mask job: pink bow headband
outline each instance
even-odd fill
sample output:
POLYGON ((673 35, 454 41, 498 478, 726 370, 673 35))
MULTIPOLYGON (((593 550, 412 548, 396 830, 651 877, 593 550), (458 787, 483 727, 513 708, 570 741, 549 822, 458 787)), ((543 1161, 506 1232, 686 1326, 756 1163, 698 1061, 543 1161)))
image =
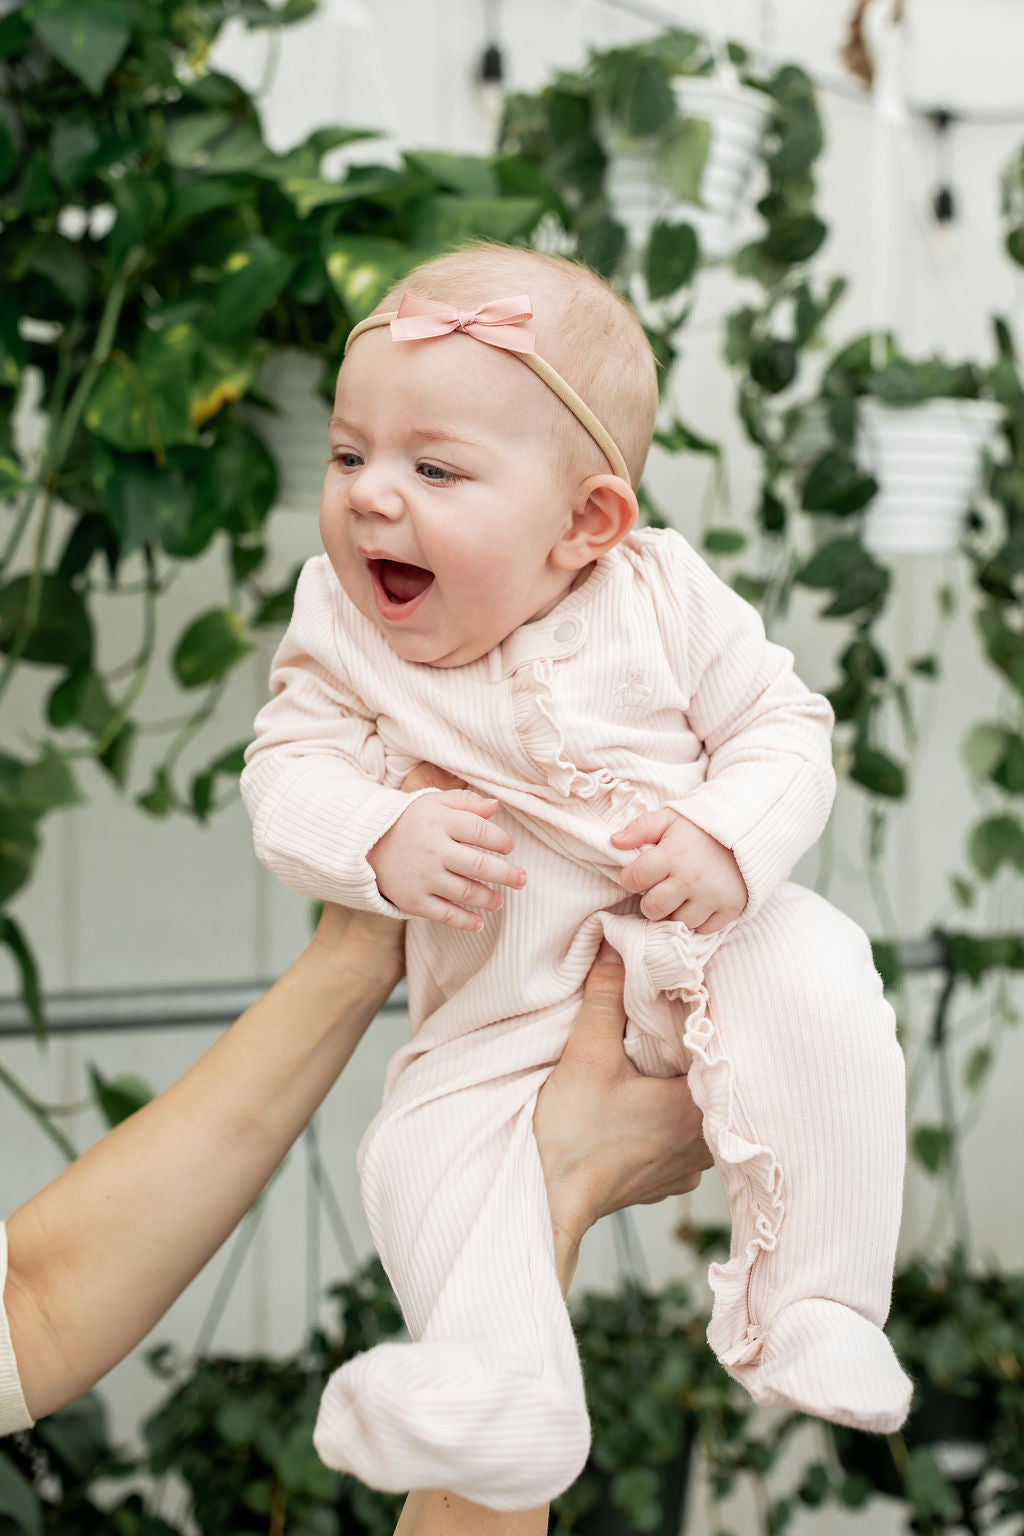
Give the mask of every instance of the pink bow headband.
POLYGON ((481 342, 513 352, 543 380, 572 412, 603 452, 614 473, 630 484, 631 480, 624 458, 614 440, 583 400, 551 365, 537 355, 535 349, 535 333, 525 328, 523 322, 533 317, 531 301, 526 294, 487 302, 472 311, 459 311, 454 306, 406 293, 398 310, 371 315, 357 324, 347 338, 345 350, 366 330, 389 324, 393 341, 412 341, 441 337, 460 331, 481 342))

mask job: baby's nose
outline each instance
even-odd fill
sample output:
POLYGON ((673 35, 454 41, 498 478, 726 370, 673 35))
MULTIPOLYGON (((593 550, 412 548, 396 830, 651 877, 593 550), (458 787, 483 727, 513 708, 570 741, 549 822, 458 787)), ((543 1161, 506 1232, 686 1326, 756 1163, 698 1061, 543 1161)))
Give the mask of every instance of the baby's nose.
POLYGON ((349 483, 349 504, 352 510, 361 515, 377 515, 391 519, 401 518, 405 509, 404 501, 393 479, 380 471, 365 466, 349 483))

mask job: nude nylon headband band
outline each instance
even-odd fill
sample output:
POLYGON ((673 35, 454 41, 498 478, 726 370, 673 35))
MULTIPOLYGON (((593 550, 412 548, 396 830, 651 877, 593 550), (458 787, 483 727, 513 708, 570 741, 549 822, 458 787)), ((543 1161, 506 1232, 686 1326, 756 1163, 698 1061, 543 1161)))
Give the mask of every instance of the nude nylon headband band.
POLYGON ((470 314, 457 311, 452 307, 405 295, 400 309, 369 316, 354 326, 347 339, 344 352, 363 331, 389 324, 395 340, 425 339, 461 331, 477 339, 513 352, 539 376, 575 416, 602 451, 615 474, 631 485, 631 478, 623 456, 612 437, 582 399, 553 367, 532 350, 533 335, 513 323, 532 316, 528 299, 522 298, 528 308, 510 313, 508 306, 521 300, 503 300, 483 305, 470 314), (409 316, 431 317, 419 323, 409 316), (516 330, 523 339, 508 339, 516 330))

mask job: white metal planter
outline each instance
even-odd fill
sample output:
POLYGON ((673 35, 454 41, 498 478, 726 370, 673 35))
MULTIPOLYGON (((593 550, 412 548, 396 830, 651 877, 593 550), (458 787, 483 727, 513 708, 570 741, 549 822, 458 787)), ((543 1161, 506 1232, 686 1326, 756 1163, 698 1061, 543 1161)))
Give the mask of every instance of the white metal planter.
POLYGON ((715 260, 729 255, 733 249, 737 219, 772 102, 760 91, 731 85, 716 78, 681 78, 673 82, 679 109, 684 116, 708 121, 711 130, 708 151, 699 186, 700 205, 681 202, 664 180, 658 167, 656 141, 611 137, 606 185, 615 217, 624 225, 634 248, 643 248, 655 220, 688 221, 696 228, 704 255, 715 260))
POLYGON ((860 402, 858 454, 862 464, 879 482, 879 491, 865 511, 864 542, 877 554, 950 552, 957 549, 965 518, 978 484, 984 450, 992 440, 1003 411, 995 402, 966 399, 935 399, 916 406, 898 408, 870 399, 860 402))

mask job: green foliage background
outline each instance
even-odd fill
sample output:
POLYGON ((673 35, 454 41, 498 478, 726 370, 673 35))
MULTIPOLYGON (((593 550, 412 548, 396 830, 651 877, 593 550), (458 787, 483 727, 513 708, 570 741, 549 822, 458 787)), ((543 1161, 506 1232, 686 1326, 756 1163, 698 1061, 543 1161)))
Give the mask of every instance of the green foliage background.
MULTIPOLYGON (((29 883, 50 815, 81 800, 82 766, 94 765, 150 815, 207 818, 235 788, 241 745, 224 741, 201 768, 183 771, 185 749, 211 720, 259 634, 287 620, 293 585, 271 582, 270 515, 278 496, 278 469, 259 431, 261 364, 287 347, 319 359, 328 388, 348 330, 413 262, 473 236, 566 244, 637 299, 669 385, 706 262, 684 205, 698 198, 708 127, 680 113, 672 81, 714 71, 707 41, 683 30, 599 54, 537 93, 508 98, 498 149, 484 157, 419 151, 326 174, 326 157, 366 133, 324 128, 284 155, 266 147, 255 102, 237 83, 208 69, 209 52, 226 19, 279 27, 308 14, 312 0, 272 8, 263 0, 26 0, 0 20, 0 706, 24 668, 45 680, 46 703, 30 747, 6 740, 0 755, 0 938, 17 964, 27 1005, 42 1033, 41 984, 29 939, 8 906, 29 883), (212 555, 224 573, 218 601, 190 616, 171 645, 170 662, 188 712, 152 774, 138 781, 139 699, 154 665, 160 603, 178 573, 212 555), (681 207, 633 247, 608 197, 606 168, 617 138, 644 148, 681 207), (128 670, 100 665, 97 610, 109 589, 136 594, 142 640, 128 670), (47 432, 38 464, 19 460, 10 418, 31 367, 40 377, 47 432)), ((816 206, 816 169, 823 139, 812 83, 791 64, 761 78, 736 46, 731 61, 770 106, 760 163, 759 232, 731 260, 744 296, 725 326, 725 358, 735 374, 737 413, 762 467, 758 503, 740 525, 707 528, 704 547, 771 622, 799 588, 821 595, 820 617, 835 627, 838 767, 884 819, 885 808, 912 793, 917 700, 939 675, 935 656, 920 655, 901 674, 880 638, 892 573, 862 542, 862 514, 876 487, 856 457, 858 401, 869 395, 899 407, 942 395, 998 399, 1005 423, 962 546, 974 591, 979 652, 1004 683, 1000 718, 966 722, 963 752, 983 805, 952 888, 964 910, 1001 870, 1023 871, 1024 631, 1024 395, 1011 327, 996 316, 993 364, 902 357, 893 339, 854 338, 821 359, 844 284, 815 266, 828 234, 816 206), (894 712, 905 725, 906 755, 887 744, 883 721, 894 712)), ((674 1403, 708 1429, 721 1493, 742 1473, 764 1478, 786 1438, 759 1435, 707 1356, 687 1297, 629 1295, 583 1309, 580 1343, 600 1392, 593 1405, 602 1448, 595 1463, 638 1531, 656 1520, 662 1444, 652 1430, 674 1403)), ((209 1532, 286 1529, 329 1536, 338 1528, 336 1496, 299 1441, 274 1431, 282 1412, 309 1417, 310 1358, 299 1364, 202 1362, 150 1428, 153 1465, 176 1466, 210 1504, 209 1532), (198 1401, 210 1439, 192 1466, 189 1435, 175 1439, 198 1401), (213 1508, 241 1463, 250 1496, 213 1508)), ((108 1444, 98 1408, 85 1402, 53 1421, 13 1458, 0 1452, 0 1531, 165 1536, 171 1528, 130 1494, 112 1512, 92 1503, 92 1483, 132 1471, 108 1444)), ((1002 1423, 1020 1423, 1021 1294, 1012 1282, 972 1290, 956 1265, 948 1274, 907 1273, 901 1305, 924 1378, 948 1387, 952 1359, 998 1396, 1002 1423)), ((948 978, 970 982, 1024 965, 1017 934, 943 933, 948 978)), ((951 1528, 959 1499, 926 1445, 915 1448, 901 1486, 923 1533, 951 1528)), ((832 1495, 855 1507, 868 1484, 815 1463, 764 1518, 770 1532, 832 1495)), ((924 1169, 955 1182, 958 1122, 917 1126, 912 1147, 924 1169)), ((721 467, 724 450, 666 410, 657 441, 667 453, 702 454, 721 467)), ((1022 161, 1004 182, 1008 257, 1024 263, 1022 161)), ((95 1079, 95 1094, 113 1121, 144 1099, 145 1085, 95 1079)), ((991 1449, 1010 1486, 1004 1513, 1019 1513, 1022 1470, 1007 1431, 991 1449)), ((559 1511, 564 1531, 601 1500, 603 1484, 584 1482, 559 1511)), ((995 1063, 994 1040, 970 1054, 961 1092, 976 1095, 995 1063)), ((385 1530, 391 1515, 360 1492, 348 1511, 360 1529, 385 1530)), ((358 1306, 379 1323, 393 1305, 372 1285, 358 1306)), ((877 945, 876 958, 891 986, 900 980, 897 947, 877 945)), ((948 619, 954 595, 936 594, 948 619)), ((647 517, 662 516, 646 490, 647 517)))

